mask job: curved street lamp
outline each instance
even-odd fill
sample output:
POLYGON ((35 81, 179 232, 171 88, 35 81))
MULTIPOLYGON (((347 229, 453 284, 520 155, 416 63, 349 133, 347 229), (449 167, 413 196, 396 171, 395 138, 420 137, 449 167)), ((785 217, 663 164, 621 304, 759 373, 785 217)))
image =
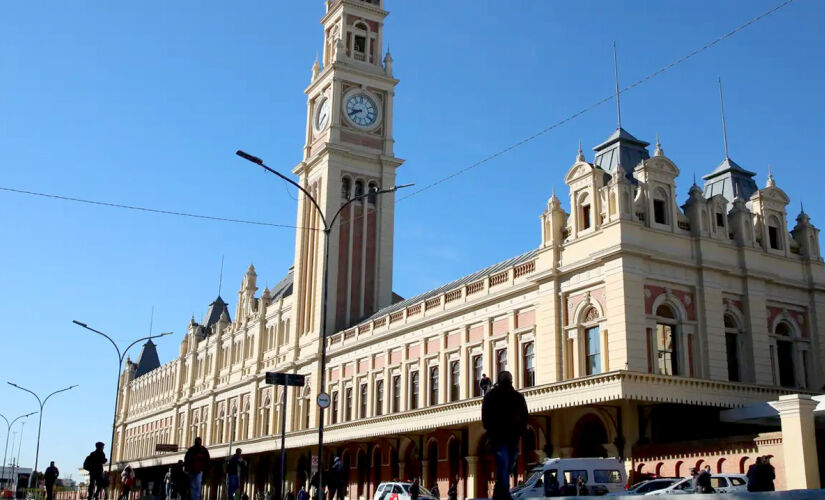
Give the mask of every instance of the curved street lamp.
MULTIPOLYGON (((320 331, 321 354, 320 359, 321 364, 320 371, 320 390, 319 395, 326 392, 326 329, 328 286, 328 267, 330 234, 337 218, 349 204, 364 199, 373 199, 379 194, 393 193, 402 188, 413 186, 414 184, 397 185, 386 189, 370 190, 362 194, 351 198, 339 208, 330 220, 326 219, 324 212, 314 197, 305 189, 296 182, 264 164, 263 160, 241 150, 237 150, 236 155, 259 166, 299 189, 308 198, 319 215, 324 226, 322 230, 324 234, 324 262, 322 285, 323 295, 320 331)), ((318 484, 322 485, 323 465, 322 467, 323 451, 324 407, 319 406, 318 451, 319 466, 318 471, 318 484)), ((323 488, 319 487, 317 491, 318 500, 322 499, 323 488)))
POLYGON ((50 397, 56 394, 67 391, 73 388, 77 387, 77 385, 73 385, 53 392, 48 395, 42 400, 36 393, 15 383, 9 381, 8 384, 33 395, 37 399, 40 408, 39 415, 38 433, 36 449, 36 456, 34 469, 29 479, 29 486, 31 489, 35 476, 36 477, 39 458, 39 451, 41 432, 42 427, 43 409, 46 403, 50 397))
MULTIPOLYGON (((0 414, 0 418, 1 418, 6 422, 7 426, 7 432, 6 441, 4 449, 4 454, 2 475, 0 475, 0 481, 5 482, 6 466, 7 462, 6 461, 7 457, 9 436, 12 427, 17 420, 33 415, 38 412, 32 412, 27 414, 19 416, 15 418, 10 422, 4 415, 0 414)), ((12 450, 13 453, 13 447, 12 450)))
MULTIPOLYGON (((112 464, 114 460, 113 451, 118 406, 120 389, 120 377, 122 370, 123 361, 129 349, 139 342, 172 334, 174 332, 166 332, 156 335, 151 335, 135 340, 124 349, 122 351, 115 341, 108 335, 100 331, 90 327, 87 324, 74 320, 72 322, 83 328, 98 334, 109 340, 116 350, 118 357, 118 368, 116 382, 116 392, 110 446, 108 472, 111 479, 112 464)), ((114 482, 109 483, 114 487, 114 482)))

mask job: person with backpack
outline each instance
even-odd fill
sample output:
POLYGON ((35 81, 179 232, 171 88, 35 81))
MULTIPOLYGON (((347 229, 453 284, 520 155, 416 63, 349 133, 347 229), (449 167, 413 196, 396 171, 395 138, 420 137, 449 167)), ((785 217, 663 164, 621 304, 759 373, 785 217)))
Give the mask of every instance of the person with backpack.
POLYGON ((243 472, 247 464, 243 458, 241 448, 237 448, 234 455, 227 460, 227 493, 229 499, 233 499, 237 490, 239 489, 243 472))
POLYGON ((136 482, 136 475, 131 466, 127 465, 121 474, 121 481, 123 486, 123 490, 117 500, 126 500, 134 487, 136 482))
POLYGON ((59 475, 59 469, 55 466, 55 462, 51 461, 49 466, 46 470, 44 475, 46 492, 46 500, 54 500, 53 492, 54 486, 59 475))
POLYGON ((498 373, 497 384, 484 395, 482 406, 482 420, 496 464, 496 481, 493 493, 493 500, 511 500, 509 481, 511 472, 517 456, 517 444, 527 428, 528 412, 524 396, 514 389, 512 374, 505 370, 498 373))
POLYGON ((208 450, 202 444, 202 439, 196 436, 193 446, 188 449, 184 457, 184 468, 188 475, 189 481, 189 492, 191 500, 201 500, 201 486, 203 477, 203 473, 209 465, 210 457, 208 450))
POLYGON ((84 461, 83 466, 84 470, 89 471, 88 500, 97 500, 99 493, 102 491, 105 499, 105 490, 108 484, 104 484, 104 475, 103 466, 108 462, 103 449, 105 445, 102 441, 95 444, 95 450, 88 455, 84 461))

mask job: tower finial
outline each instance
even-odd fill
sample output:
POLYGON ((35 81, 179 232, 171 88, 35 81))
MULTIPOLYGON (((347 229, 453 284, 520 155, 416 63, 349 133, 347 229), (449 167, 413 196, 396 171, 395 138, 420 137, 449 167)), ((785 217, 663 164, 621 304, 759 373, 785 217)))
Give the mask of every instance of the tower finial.
POLYGON ((151 336, 153 332, 153 324, 154 308, 154 304, 151 309, 150 318, 150 322, 149 335, 151 336))
POLYGON ((618 71, 617 52, 616 43, 614 39, 613 44, 614 65, 615 85, 615 96, 617 108, 617 115, 618 129, 622 129, 621 122, 620 92, 619 85, 619 76, 618 71))
POLYGON ((582 162, 586 161, 586 160, 583 154, 582 145, 581 140, 579 140, 579 144, 578 151, 576 159, 577 162, 582 162))
POLYGON ((696 180, 696 174, 694 170, 693 175, 693 184, 694 186, 697 185, 696 180))
POLYGON ((220 271, 219 278, 219 285, 218 296, 222 295, 221 294, 222 286, 222 278, 224 263, 224 255, 222 255, 220 271))
POLYGON ((800 199, 800 213, 803 214, 805 213, 804 208, 803 202, 800 199))
POLYGON ((659 135, 657 132, 656 137, 656 144, 654 154, 654 156, 663 156, 664 154, 660 141, 659 135))
POLYGON ((721 116, 723 133, 724 150, 725 154, 725 159, 729 160, 728 145, 726 130, 726 124, 724 107, 722 86, 721 77, 718 77, 718 83, 720 99, 721 116))

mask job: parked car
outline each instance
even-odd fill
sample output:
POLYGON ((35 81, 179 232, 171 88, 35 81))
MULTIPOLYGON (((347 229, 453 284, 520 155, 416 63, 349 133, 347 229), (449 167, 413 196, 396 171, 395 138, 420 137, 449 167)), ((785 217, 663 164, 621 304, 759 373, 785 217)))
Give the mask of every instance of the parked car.
MULTIPOLYGON (((410 500, 410 496, 409 492, 412 482, 384 482, 379 484, 374 495, 373 500, 410 500)), ((419 500, 438 500, 430 491, 422 486, 419 486, 419 500)))
POLYGON ((579 477, 583 477, 589 493, 593 495, 602 495, 612 492, 622 491, 626 482, 626 471, 622 462, 616 458, 554 458, 545 460, 543 464, 535 467, 526 475, 526 479, 523 484, 511 489, 511 494, 514 500, 522 500, 547 496, 545 486, 555 478, 560 488, 565 484, 575 485, 579 477))
MULTIPOLYGON (((716 493, 739 492, 747 492, 747 477, 743 474, 735 474, 719 473, 711 475, 711 484, 716 493)), ((693 477, 686 477, 666 488, 648 493, 649 496, 658 495, 687 494, 693 493, 693 477)))
POLYGON ((613 492, 607 494, 609 496, 645 495, 644 494, 666 488, 681 480, 681 478, 657 478, 638 482, 625 491, 613 492))

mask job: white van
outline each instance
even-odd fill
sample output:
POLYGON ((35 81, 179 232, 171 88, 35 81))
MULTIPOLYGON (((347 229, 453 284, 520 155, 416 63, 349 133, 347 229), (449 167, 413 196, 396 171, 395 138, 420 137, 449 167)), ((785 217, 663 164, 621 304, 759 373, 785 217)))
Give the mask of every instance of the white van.
POLYGON ((559 489, 566 484, 575 486, 579 477, 583 477, 589 495, 600 495, 623 490, 627 479, 626 471, 623 462, 616 458, 547 458, 543 464, 532 469, 526 476, 524 483, 512 489, 511 494, 514 500, 524 500, 530 498, 546 497, 545 486, 548 486, 548 493, 553 489, 549 487, 551 481, 557 480, 559 489))

